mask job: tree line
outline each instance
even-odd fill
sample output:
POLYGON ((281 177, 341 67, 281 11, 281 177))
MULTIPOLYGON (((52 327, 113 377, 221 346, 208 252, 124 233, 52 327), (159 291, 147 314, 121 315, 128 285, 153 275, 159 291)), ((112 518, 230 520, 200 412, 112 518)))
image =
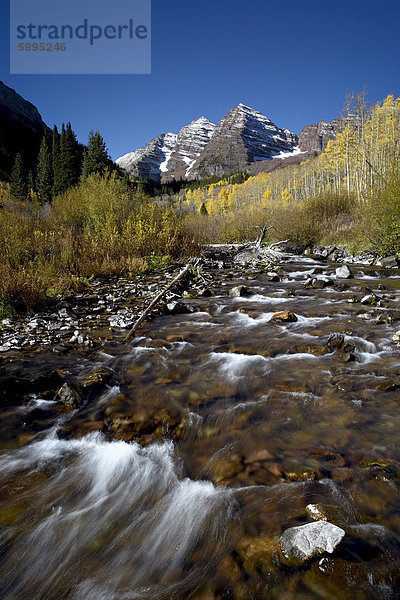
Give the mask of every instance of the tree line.
POLYGON ((10 192, 13 197, 20 200, 37 198, 40 203, 49 203, 57 196, 63 194, 93 173, 103 174, 107 170, 120 172, 109 156, 105 143, 99 131, 91 131, 87 147, 79 143, 70 123, 62 124, 61 133, 55 125, 52 132, 43 136, 36 162, 36 169, 28 171, 21 154, 16 155, 11 175, 10 192))

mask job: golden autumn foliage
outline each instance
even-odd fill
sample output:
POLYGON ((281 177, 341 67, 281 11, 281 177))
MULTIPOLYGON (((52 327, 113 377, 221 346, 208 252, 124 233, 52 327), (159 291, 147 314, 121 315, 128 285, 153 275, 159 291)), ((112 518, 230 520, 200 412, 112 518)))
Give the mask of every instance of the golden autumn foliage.
MULTIPOLYGON (((183 204, 186 212, 198 212, 202 204, 206 207, 208 215, 215 218, 222 216, 232 222, 236 219, 238 227, 237 236, 230 227, 230 239, 240 239, 244 229, 238 226, 245 214, 247 223, 252 214, 258 219, 279 222, 282 234, 289 231, 288 221, 297 222, 311 215, 310 202, 315 197, 322 206, 324 197, 331 208, 335 206, 336 216, 324 217, 317 210, 316 221, 308 231, 314 231, 313 235, 307 234, 306 239, 332 240, 337 236, 337 241, 347 241, 356 221, 358 226, 364 220, 374 202, 374 195, 383 192, 395 173, 399 172, 400 158, 400 100, 390 95, 381 102, 368 109, 360 95, 353 108, 347 103, 347 118, 343 129, 334 140, 329 142, 324 152, 313 160, 308 159, 299 164, 285 167, 268 174, 264 173, 249 178, 243 183, 233 185, 224 180, 212 184, 207 189, 188 191, 183 204), (327 224, 330 218, 332 227, 327 224)), ((220 228, 214 223, 215 242, 223 233, 220 228)), ((357 235, 367 241, 361 227, 357 227, 357 235)))

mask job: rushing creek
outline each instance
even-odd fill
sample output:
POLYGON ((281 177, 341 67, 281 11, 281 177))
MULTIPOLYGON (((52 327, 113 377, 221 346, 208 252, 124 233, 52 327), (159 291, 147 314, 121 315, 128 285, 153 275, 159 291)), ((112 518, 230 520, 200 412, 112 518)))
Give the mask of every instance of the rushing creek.
POLYGON ((82 408, 68 411, 49 395, 31 394, 1 406, 0 501, 0 590, 4 600, 161 600, 362 599, 400 599, 400 353, 391 336, 399 327, 400 279, 374 267, 352 266, 354 278, 317 290, 303 285, 315 267, 324 275, 334 273, 336 265, 319 264, 311 259, 287 257, 280 267, 280 281, 275 281, 264 271, 214 270, 213 296, 186 300, 197 312, 159 316, 144 325, 130 344, 108 342, 98 353, 62 355, 42 351, 16 354, 6 368, 37 375, 50 369, 68 372, 108 367, 117 375, 114 382, 92 395, 82 408), (285 566, 279 560, 279 536, 288 528, 309 522, 308 504, 324 505, 329 520, 346 530, 345 543, 333 554, 299 568, 285 566), (298 320, 285 323, 268 322, 276 311, 292 311, 298 320), (329 347, 330 334, 344 334, 344 351, 329 347), (375 307, 359 303, 370 290, 383 299, 375 307), (230 297, 229 290, 243 283, 250 289, 246 297, 230 297))

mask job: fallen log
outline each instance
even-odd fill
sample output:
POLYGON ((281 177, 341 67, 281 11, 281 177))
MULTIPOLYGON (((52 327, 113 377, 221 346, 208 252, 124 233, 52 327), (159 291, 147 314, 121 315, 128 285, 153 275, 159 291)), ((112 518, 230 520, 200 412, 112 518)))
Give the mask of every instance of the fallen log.
POLYGON ((187 264, 175 278, 158 294, 154 298, 145 310, 141 314, 128 333, 123 340, 123 343, 127 342, 134 334, 137 329, 148 315, 149 315, 158 302, 166 295, 168 291, 172 289, 181 278, 192 268, 196 268, 199 263, 200 259, 191 259, 187 264))

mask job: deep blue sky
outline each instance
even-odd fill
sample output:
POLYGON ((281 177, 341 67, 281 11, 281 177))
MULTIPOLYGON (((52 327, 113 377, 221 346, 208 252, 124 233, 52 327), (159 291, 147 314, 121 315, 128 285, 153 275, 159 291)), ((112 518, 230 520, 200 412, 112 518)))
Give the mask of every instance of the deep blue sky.
POLYGON ((346 93, 366 87, 370 101, 381 100, 390 92, 400 97, 400 0, 152 0, 152 75, 69 76, 53 75, 9 75, 9 23, 8 0, 0 0, 0 79, 38 107, 47 125, 70 121, 80 140, 86 142, 90 128, 99 129, 105 139, 113 158, 139 147, 161 132, 174 131, 203 114, 215 123, 232 107, 242 102, 264 113, 280 127, 286 127, 298 133, 304 125, 323 119, 330 120, 340 113, 346 93))

